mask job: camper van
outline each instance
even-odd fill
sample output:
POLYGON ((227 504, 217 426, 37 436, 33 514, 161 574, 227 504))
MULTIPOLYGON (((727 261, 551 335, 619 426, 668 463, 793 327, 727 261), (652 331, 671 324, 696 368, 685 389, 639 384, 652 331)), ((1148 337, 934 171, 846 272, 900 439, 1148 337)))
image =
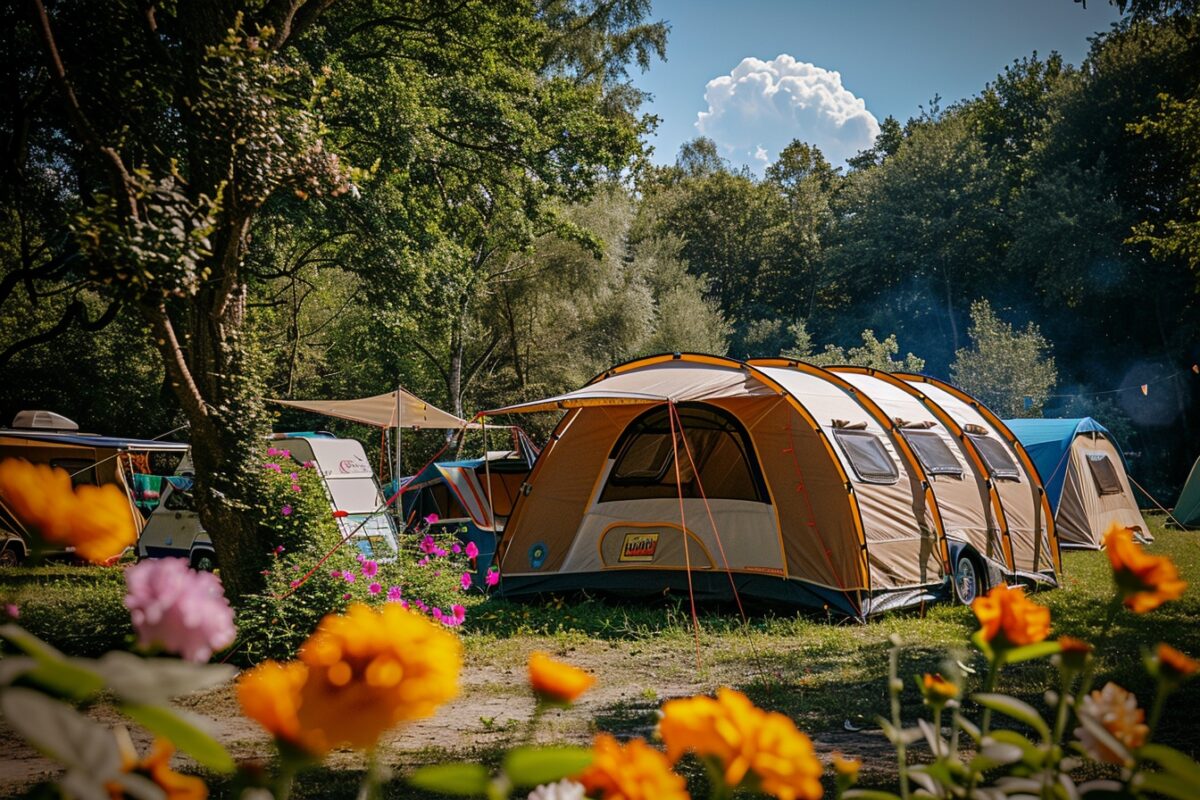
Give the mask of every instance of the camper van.
MULTIPOLYGON (((28 410, 17 413, 11 428, 0 428, 0 459, 17 458, 62 469, 70 474, 73 485, 116 485, 129 499, 129 512, 139 533, 145 524, 135 487, 150 471, 150 457, 178 458, 187 452, 188 445, 179 443, 106 436, 80 432, 77 423, 59 414, 43 410, 28 410)), ((0 565, 11 566, 22 562, 30 551, 30 534, 0 500, 0 565)), ((69 550, 57 554, 69 554, 69 550)))
MULTIPOLYGON (((384 508, 384 499, 361 444, 355 440, 338 438, 327 432, 274 434, 271 440, 272 446, 290 452, 292 459, 301 464, 311 462, 320 474, 332 511, 339 512, 336 521, 343 536, 353 536, 352 543, 363 554, 378 561, 386 562, 395 559, 398 547, 394 522, 384 508)), ((213 569, 216 561, 211 539, 202 528, 192 499, 191 458, 185 458, 175 476, 168 479, 158 506, 151 515, 138 542, 138 558, 151 558, 171 556, 188 558, 194 569, 213 569)))

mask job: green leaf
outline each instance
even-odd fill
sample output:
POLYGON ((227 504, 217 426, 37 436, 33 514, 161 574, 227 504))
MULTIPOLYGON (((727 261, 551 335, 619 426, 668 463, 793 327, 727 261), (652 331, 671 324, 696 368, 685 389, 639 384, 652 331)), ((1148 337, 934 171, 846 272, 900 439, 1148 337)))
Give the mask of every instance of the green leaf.
POLYGON ((1195 786, 1200 786, 1200 764, 1185 754, 1179 751, 1161 744, 1148 744, 1137 751, 1139 757, 1157 764, 1165 771, 1177 777, 1192 782, 1195 786))
POLYGON ((980 693, 972 696, 973 700, 986 708, 991 709, 1023 723, 1034 729, 1045 739, 1049 739, 1050 735, 1049 727, 1036 710, 1028 704, 1007 695, 994 693, 988 694, 980 693))
POLYGON ((444 794, 466 796, 484 795, 488 792, 489 776, 487 770, 482 765, 471 763, 453 763, 428 766, 417 769, 409 776, 408 781, 411 785, 424 790, 444 794))
POLYGON ((28 655, 38 659, 66 660, 61 652, 18 625, 12 624, 6 624, 0 627, 0 638, 6 639, 28 655))
POLYGON ((224 747, 204 729, 204 720, 196 715, 180 710, 161 706, 126 703, 119 706, 122 712, 149 731, 169 740, 204 766, 217 772, 228 773, 235 769, 234 761, 224 747))
POLYGON ((96 662, 96 667, 108 687, 122 699, 140 704, 158 704, 172 698, 215 687, 232 678, 237 669, 229 665, 211 664, 198 664, 171 658, 142 658, 126 652, 114 651, 106 654, 96 662))
POLYGON ((1013 664, 1061 653, 1061 645, 1056 641, 1045 641, 1006 651, 1003 656, 1005 664, 1013 664))
POLYGON ((577 747, 520 747, 508 752, 503 761, 503 770, 515 786, 533 786, 554 782, 579 773, 593 761, 593 755, 590 749, 577 747))
POLYGON ((843 793, 842 797, 846 800, 901 800, 898 796, 892 793, 878 790, 864 789, 850 789, 843 793))
POLYGON ((35 749, 70 769, 89 775, 102 776, 114 775, 120 772, 120 757, 114 737, 108 729, 94 722, 65 703, 34 690, 23 688, 9 688, 0 693, 0 708, 8 724, 35 749))
POLYGON ((994 652, 984 635, 982 627, 974 633, 970 638, 971 642, 977 647, 990 662, 994 660, 994 652))
POLYGON ((102 678, 89 668, 94 662, 87 659, 69 659, 59 651, 19 626, 11 624, 0 626, 0 638, 6 639, 37 662, 35 668, 22 670, 20 677, 55 695, 69 698, 76 701, 84 700, 100 691, 104 684, 102 678))
POLYGON ((1197 784, 1173 775, 1161 773, 1141 773, 1139 777, 1140 789, 1155 793, 1177 800, 1196 800, 1197 784))

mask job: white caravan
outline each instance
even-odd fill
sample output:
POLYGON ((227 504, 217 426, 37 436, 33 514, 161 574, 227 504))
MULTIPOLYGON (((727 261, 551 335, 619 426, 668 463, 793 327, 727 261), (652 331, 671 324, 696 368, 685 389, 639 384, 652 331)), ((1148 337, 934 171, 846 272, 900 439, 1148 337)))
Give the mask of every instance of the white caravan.
MULTIPOLYGON (((398 550, 395 524, 384 505, 384 498, 361 444, 353 439, 339 439, 327 432, 296 434, 275 434, 271 440, 272 447, 289 451, 293 460, 299 464, 312 462, 319 474, 340 531, 359 552, 378 561, 386 562, 394 559, 398 550)), ((209 535, 202 529, 191 495, 192 462, 189 456, 182 461, 175 476, 169 478, 159 505, 151 515, 139 539, 137 551, 139 558, 172 556, 188 558, 194 569, 212 569, 215 565, 215 553, 209 535)))

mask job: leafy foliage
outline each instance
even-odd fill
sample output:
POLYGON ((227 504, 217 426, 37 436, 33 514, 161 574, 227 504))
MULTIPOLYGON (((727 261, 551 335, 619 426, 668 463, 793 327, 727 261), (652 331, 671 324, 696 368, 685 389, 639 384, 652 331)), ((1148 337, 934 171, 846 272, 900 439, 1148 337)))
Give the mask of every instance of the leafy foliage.
POLYGON ((1032 322, 1022 331, 1015 331, 1012 325, 1000 319, 986 301, 976 301, 971 308, 970 347, 958 350, 950 372, 955 382, 966 391, 979 399, 1003 417, 1040 417, 1047 398, 1055 384, 1057 373, 1053 356, 1049 355, 1049 345, 1032 322))

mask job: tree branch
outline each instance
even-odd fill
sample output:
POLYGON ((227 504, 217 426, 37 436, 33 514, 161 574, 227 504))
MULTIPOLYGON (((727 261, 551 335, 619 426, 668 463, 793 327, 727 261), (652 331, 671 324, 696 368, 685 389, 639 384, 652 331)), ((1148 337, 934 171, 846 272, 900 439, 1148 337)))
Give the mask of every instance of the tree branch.
POLYGON ((113 301, 103 314, 94 321, 88 321, 86 313, 86 308, 82 301, 76 299, 70 303, 57 323, 49 329, 17 341, 0 353, 0 367, 6 365, 15 355, 31 347, 51 341, 66 332, 77 321, 84 330, 93 332, 104 328, 114 320, 120 307, 120 301, 113 301))
POLYGON ((208 412, 203 398, 195 382, 164 305, 160 303, 157 305, 141 304, 139 308, 143 316, 150 325, 155 338, 155 343, 163 357, 164 363, 173 388, 182 405, 192 420, 207 418, 208 412))

